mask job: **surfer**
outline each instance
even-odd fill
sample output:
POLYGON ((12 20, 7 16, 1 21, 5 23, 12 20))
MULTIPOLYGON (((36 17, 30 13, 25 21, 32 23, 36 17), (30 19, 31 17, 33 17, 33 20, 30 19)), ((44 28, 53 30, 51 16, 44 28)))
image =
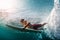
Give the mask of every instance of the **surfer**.
POLYGON ((24 28, 22 29, 29 28, 33 29, 38 30, 38 28, 42 27, 48 23, 38 24, 30 24, 32 23, 25 21, 27 20, 22 19, 19 21, 23 24, 24 28))

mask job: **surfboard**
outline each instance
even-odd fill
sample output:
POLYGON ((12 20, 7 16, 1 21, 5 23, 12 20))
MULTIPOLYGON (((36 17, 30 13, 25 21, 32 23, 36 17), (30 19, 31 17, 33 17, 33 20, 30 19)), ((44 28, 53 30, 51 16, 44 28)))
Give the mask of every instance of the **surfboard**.
POLYGON ((29 29, 23 29, 23 27, 17 27, 10 25, 6 25, 7 27, 12 28, 18 30, 22 32, 29 32, 40 33, 43 31, 41 30, 36 30, 27 28, 29 29))

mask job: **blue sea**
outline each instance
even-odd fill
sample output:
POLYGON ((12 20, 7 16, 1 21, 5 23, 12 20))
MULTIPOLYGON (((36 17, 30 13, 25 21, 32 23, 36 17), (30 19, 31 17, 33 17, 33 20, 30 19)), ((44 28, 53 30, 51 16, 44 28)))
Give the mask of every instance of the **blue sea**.
MULTIPOLYGON (((17 0, 17 5, 16 5, 18 9, 17 9, 17 16, 21 17, 20 16, 23 16, 24 18, 26 15, 27 17, 32 17, 35 18, 35 19, 33 19, 32 18, 31 19, 29 18, 28 20, 29 20, 29 22, 31 22, 31 23, 38 23, 41 22, 43 20, 45 21, 46 20, 45 17, 47 17, 51 11, 53 7, 54 4, 54 0, 22 0, 22 1, 21 0, 17 0), (38 19, 36 19, 36 17, 40 17, 38 19), (32 21, 32 20, 34 20, 32 21), (22 4, 22 5, 21 4, 22 4), (38 20, 38 21, 37 20, 38 20), (37 22, 36 21, 37 21, 37 22)), ((0 40, 54 40, 53 39, 49 37, 50 35, 48 35, 48 32, 46 32, 44 29, 41 33, 33 33, 33 32, 22 32, 18 30, 13 29, 6 26, 5 24, 5 21, 3 21, 3 23, 1 22, 2 20, 0 22, 0 40), (46 34, 47 33, 47 34, 46 34)), ((17 19, 17 21, 15 21, 13 20, 15 23, 12 22, 11 24, 13 25, 15 25, 15 26, 19 24, 15 22, 20 21, 17 19)), ((20 24, 19 27, 23 27, 20 24)), ((16 16, 14 16, 13 18, 16 17, 16 16)), ((15 2, 14 2, 15 5, 15 2)), ((10 15, 13 16, 13 15, 10 15)), ((9 20, 12 21, 12 20, 9 20)), ((4 4, 6 6, 6 5, 4 4)), ((4 2, 4 1, 3 1, 4 2)), ((16 14, 15 15, 16 15, 16 14)), ((11 17, 12 18, 12 17, 11 17)), ((4 19, 3 19, 4 20, 4 19)))
POLYGON ((29 32, 21 32, 21 31, 10 28, 9 28, 4 24, 0 24, 0 40, 52 40, 47 36, 46 35, 44 32, 39 33, 29 32))

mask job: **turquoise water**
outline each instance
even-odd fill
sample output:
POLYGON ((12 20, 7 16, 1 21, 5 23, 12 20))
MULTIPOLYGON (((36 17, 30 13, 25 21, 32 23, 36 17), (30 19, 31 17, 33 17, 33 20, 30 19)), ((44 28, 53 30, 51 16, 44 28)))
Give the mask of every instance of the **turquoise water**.
POLYGON ((20 31, 9 28, 4 25, 1 24, 0 27, 0 40, 34 40, 32 39, 37 40, 38 37, 37 34, 33 33, 28 33, 20 32, 20 31))
POLYGON ((9 28, 3 24, 0 24, 0 40, 48 40, 49 39, 50 40, 50 38, 47 37, 46 34, 42 33, 44 32, 40 33, 35 33, 29 32, 31 33, 27 32, 20 32, 20 31, 9 28))

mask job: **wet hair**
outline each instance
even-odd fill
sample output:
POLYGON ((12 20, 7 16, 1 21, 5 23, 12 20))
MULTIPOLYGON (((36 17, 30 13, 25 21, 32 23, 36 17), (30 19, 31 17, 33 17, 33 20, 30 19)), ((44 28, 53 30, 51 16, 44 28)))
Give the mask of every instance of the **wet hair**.
POLYGON ((21 19, 20 22, 23 22, 24 20, 25 19, 21 19))

